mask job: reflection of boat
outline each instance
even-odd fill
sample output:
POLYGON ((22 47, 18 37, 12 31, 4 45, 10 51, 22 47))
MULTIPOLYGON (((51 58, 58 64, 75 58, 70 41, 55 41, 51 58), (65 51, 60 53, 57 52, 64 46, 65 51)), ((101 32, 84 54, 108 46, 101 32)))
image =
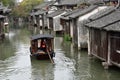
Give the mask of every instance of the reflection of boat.
POLYGON ((31 70, 32 68, 31 74, 32 80, 54 80, 54 68, 52 64, 51 64, 49 60, 41 60, 31 59, 31 70), (36 73, 37 73, 37 74, 36 75, 36 73))
POLYGON ((53 58, 55 54, 53 48, 54 48, 53 41, 54 37, 52 35, 48 34, 37 34, 39 35, 35 35, 31 37, 31 46, 30 47, 31 57, 36 57, 38 59, 50 59, 48 58, 52 59, 53 58))

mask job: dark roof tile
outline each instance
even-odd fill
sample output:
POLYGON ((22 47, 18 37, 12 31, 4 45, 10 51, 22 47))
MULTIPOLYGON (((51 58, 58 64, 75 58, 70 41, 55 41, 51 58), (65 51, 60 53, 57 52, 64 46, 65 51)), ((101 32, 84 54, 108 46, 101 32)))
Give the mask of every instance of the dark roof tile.
POLYGON ((87 24, 86 25, 86 26, 95 28, 102 29, 107 26, 109 26, 119 21, 120 21, 120 11, 117 10, 113 12, 97 20, 91 22, 87 24))
POLYGON ((113 23, 113 24, 106 27, 104 29, 108 31, 116 31, 120 32, 120 21, 117 21, 119 22, 113 23))
POLYGON ((80 10, 79 11, 74 13, 70 15, 70 18, 75 18, 83 15, 93 10, 99 6, 96 5, 92 5, 87 8, 80 10))
POLYGON ((98 19, 111 13, 115 11, 115 8, 113 7, 107 7, 107 8, 101 11, 94 15, 89 18, 91 21, 97 20, 98 19))

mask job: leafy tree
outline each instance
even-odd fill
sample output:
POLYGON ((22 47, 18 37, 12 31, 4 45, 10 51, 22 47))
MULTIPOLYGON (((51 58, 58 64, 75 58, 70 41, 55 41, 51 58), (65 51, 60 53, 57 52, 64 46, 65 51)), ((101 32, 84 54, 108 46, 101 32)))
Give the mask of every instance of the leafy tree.
POLYGON ((20 4, 19 2, 17 6, 16 4, 16 0, 0 0, 0 2, 1 2, 6 6, 10 5, 8 6, 12 8, 12 15, 14 15, 16 17, 26 17, 32 9, 34 6, 38 5, 44 1, 42 0, 23 0, 20 4))
POLYGON ((44 0, 24 0, 20 3, 19 4, 19 5, 13 8, 13 12, 12 12, 15 16, 26 17, 32 9, 33 7, 34 6, 39 4, 44 0))
POLYGON ((2 2, 6 7, 8 5, 13 7, 15 3, 16 0, 0 0, 0 2, 2 2))

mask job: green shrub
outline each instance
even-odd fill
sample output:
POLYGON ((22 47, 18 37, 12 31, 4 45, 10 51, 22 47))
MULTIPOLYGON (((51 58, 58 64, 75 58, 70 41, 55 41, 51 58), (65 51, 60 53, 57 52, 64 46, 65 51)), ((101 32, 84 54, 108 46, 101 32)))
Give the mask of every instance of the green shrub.
POLYGON ((64 40, 67 41, 71 41, 71 39, 70 35, 66 34, 64 36, 64 40))

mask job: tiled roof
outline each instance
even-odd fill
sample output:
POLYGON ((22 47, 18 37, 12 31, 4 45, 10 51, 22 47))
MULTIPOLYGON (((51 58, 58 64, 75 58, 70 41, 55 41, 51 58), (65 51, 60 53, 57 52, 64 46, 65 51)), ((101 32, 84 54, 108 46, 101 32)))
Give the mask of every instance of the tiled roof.
POLYGON ((94 15, 89 18, 91 21, 97 20, 98 19, 111 13, 115 11, 115 8, 113 7, 107 7, 107 8, 103 10, 98 12, 98 13, 94 15))
POLYGON ((44 2, 39 5, 34 7, 34 9, 40 9, 45 8, 55 3, 54 1, 47 1, 49 2, 44 2))
POLYGON ((93 5, 89 6, 89 7, 79 11, 74 13, 70 15, 70 18, 75 18, 83 15, 93 10, 99 6, 96 5, 93 5))
POLYGON ((64 12, 66 11, 62 10, 58 10, 56 11, 51 13, 46 16, 49 17, 53 17, 63 13, 64 12))
POLYGON ((120 31, 120 24, 119 26, 120 22, 120 11, 119 10, 115 10, 115 11, 103 16, 103 17, 100 18, 87 24, 84 24, 88 27, 90 27, 100 29, 104 29, 110 31, 120 31))

